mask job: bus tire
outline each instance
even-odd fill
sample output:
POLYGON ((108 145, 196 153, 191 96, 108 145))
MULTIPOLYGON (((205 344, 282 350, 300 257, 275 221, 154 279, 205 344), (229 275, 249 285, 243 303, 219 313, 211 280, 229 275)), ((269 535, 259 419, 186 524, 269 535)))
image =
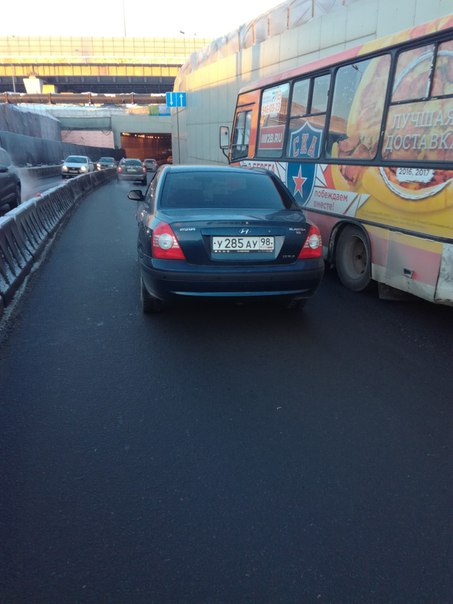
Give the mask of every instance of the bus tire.
POLYGON ((371 281, 371 267, 370 250, 367 238, 363 230, 356 226, 349 225, 345 227, 340 233, 338 242, 336 246, 335 259, 335 263, 338 276, 341 282, 344 286, 352 291, 360 292, 366 289, 369 285, 371 281))

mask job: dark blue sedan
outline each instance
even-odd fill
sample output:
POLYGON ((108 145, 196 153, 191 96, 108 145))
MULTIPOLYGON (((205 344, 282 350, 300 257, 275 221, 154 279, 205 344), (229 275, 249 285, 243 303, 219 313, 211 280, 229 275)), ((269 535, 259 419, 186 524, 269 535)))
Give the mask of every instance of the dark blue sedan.
POLYGON ((141 202, 137 214, 139 224, 138 251, 141 270, 141 296, 143 311, 147 313, 160 311, 168 302, 186 298, 224 298, 239 299, 258 297, 279 299, 287 309, 301 307, 317 290, 324 272, 321 236, 317 227, 309 223, 288 190, 275 175, 265 170, 252 170, 220 166, 201 166, 165 165, 158 170, 145 195, 139 190, 130 191, 128 198, 141 202))

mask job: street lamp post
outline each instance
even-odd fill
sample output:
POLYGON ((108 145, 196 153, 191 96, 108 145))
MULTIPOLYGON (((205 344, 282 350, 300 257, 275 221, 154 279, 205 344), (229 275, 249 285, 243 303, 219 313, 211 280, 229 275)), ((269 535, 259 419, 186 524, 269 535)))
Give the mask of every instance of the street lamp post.
POLYGON ((125 4, 125 0, 122 0, 122 6, 123 24, 123 36, 126 37, 126 17, 125 4))

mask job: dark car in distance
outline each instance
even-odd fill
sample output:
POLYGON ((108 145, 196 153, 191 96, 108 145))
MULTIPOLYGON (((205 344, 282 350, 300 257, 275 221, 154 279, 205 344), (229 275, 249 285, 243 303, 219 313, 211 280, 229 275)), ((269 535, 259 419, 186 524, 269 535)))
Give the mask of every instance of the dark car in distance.
POLYGON ((324 272, 321 237, 318 227, 308 222, 289 191, 273 173, 263 169, 250 170, 225 166, 203 166, 165 165, 159 168, 146 196, 139 190, 130 191, 128 197, 133 200, 142 202, 138 208, 138 253, 141 272, 140 282, 142 306, 144 313, 158 312, 169 302, 186 298, 226 298, 230 299, 265 298, 278 299, 285 308, 299 308, 316 292, 324 272))
POLYGON ((147 172, 156 172, 158 168, 158 165, 156 160, 154 159, 148 158, 143 161, 143 165, 145 166, 147 172))
POLYGON ((117 176, 118 180, 122 180, 141 181, 142 184, 146 184, 147 180, 146 169, 143 165, 141 159, 131 158, 126 159, 122 159, 119 163, 117 167, 117 176))
POLYGON ((116 162, 114 158, 112 157, 101 157, 96 163, 96 170, 99 170, 98 171, 110 168, 116 168, 116 162))
POLYGON ((18 171, 13 164, 11 158, 6 150, 0 147, 0 207, 7 205, 12 209, 18 206, 21 201, 21 183, 18 171))

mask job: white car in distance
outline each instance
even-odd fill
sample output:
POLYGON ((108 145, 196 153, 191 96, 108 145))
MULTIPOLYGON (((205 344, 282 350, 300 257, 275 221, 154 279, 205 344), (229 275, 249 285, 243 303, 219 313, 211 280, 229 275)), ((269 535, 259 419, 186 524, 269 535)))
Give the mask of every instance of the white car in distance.
POLYGON ((61 170, 62 178, 65 179, 82 174, 85 174, 94 171, 94 165, 92 161, 88 156, 76 155, 70 155, 63 162, 61 170))

